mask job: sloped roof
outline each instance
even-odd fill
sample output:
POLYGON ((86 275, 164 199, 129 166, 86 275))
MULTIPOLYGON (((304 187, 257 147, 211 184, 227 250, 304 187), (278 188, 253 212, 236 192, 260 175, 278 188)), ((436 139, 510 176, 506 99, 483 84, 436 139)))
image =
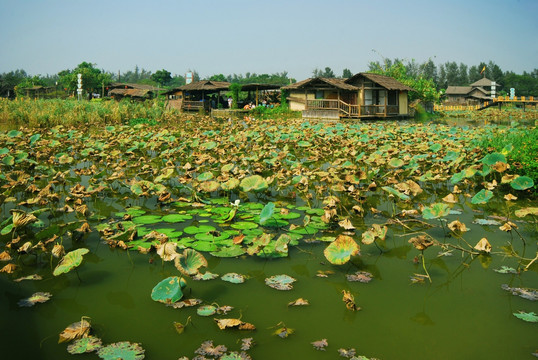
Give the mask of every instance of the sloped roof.
POLYGON ((212 91, 229 90, 230 82, 213 81, 207 80, 201 80, 203 81, 194 82, 182 86, 177 89, 182 90, 208 90, 212 91))
POLYGON ((149 94, 153 91, 146 89, 122 89, 116 88, 118 89, 114 89, 109 92, 110 95, 117 95, 131 97, 139 97, 141 98, 149 96, 149 94))
MULTIPOLYGON (((492 86, 492 80, 491 80, 484 77, 483 78, 469 85, 475 87, 492 86)), ((496 83, 496 86, 500 86, 500 84, 496 83)))
POLYGON ((406 85, 391 77, 379 74, 371 73, 359 73, 346 80, 346 83, 351 83, 360 77, 364 77, 372 81, 389 90, 411 91, 415 91, 414 89, 406 85))
POLYGON ((318 77, 316 78, 310 78, 300 81, 299 82, 282 87, 282 89, 292 90, 305 88, 308 85, 312 85, 320 82, 339 89, 346 90, 354 91, 360 89, 353 85, 346 83, 345 80, 336 78, 328 78, 318 77))
POLYGON ((472 91, 473 89, 473 87, 469 86, 448 86, 445 92, 446 95, 465 95, 472 91))
POLYGON ((127 83, 123 83, 115 82, 108 85, 109 89, 133 89, 150 90, 154 91, 155 90, 165 90, 152 85, 143 84, 127 83))
POLYGON ((263 90, 278 89, 282 86, 279 85, 262 83, 251 83, 247 84, 242 84, 241 90, 244 91, 254 90, 258 89, 259 90, 263 90))

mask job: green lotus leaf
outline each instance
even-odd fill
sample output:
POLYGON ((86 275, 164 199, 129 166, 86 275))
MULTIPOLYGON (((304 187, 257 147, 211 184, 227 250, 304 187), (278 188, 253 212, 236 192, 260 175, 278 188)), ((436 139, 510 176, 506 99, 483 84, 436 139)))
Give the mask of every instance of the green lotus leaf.
POLYGON ((481 191, 476 194, 475 195, 471 200, 472 205, 473 204, 484 204, 488 202, 492 197, 493 199, 493 192, 489 190, 483 189, 481 191))
POLYGON ((183 274, 189 276, 193 275, 198 273, 201 267, 207 267, 207 261, 204 256, 197 251, 193 249, 185 249, 184 252, 175 258, 175 265, 178 270, 183 274))
POLYGON ((174 173, 175 169, 173 168, 164 168, 162 171, 162 173, 154 179, 155 184, 156 183, 159 183, 163 181, 164 180, 170 179, 174 173))
POLYGON ((231 234, 223 232, 213 231, 206 233, 198 233, 194 235, 197 240, 214 242, 218 243, 231 237, 231 234))
POLYGON ((200 181, 205 181, 213 179, 214 176, 212 172, 205 172, 198 175, 197 180, 200 181))
POLYGON ((243 178, 240 183, 241 190, 245 192, 249 192, 252 191, 257 192, 265 190, 268 188, 268 184, 266 180, 262 177, 259 175, 254 175, 243 178))
POLYGON ((428 220, 433 219, 435 219, 449 215, 450 209, 448 205, 443 203, 435 203, 430 206, 423 209, 422 214, 423 218, 428 220))
POLYGON ((223 275, 222 274, 221 279, 224 281, 236 284, 243 283, 245 282, 245 276, 237 273, 228 273, 223 275))
POLYGON ((207 192, 208 193, 216 191, 220 188, 220 183, 216 181, 208 181, 201 183, 199 186, 199 190, 203 192, 207 192))
POLYGON ((9 153, 9 149, 5 147, 4 148, 0 148, 0 155, 3 155, 9 153))
POLYGON ((410 199, 410 197, 408 195, 404 194, 393 188, 388 186, 383 186, 382 189, 387 192, 398 197, 400 199, 405 201, 410 199))
POLYGON ((9 154, 2 159, 2 161, 5 165, 12 166, 13 166, 15 162, 15 158, 9 154))
POLYGON ((456 160, 459 156, 460 153, 452 151, 448 151, 444 158, 442 160, 443 162, 452 161, 456 160))
POLYGON ((460 172, 455 174, 451 177, 450 181, 452 185, 454 185, 458 183, 465 178, 465 172, 463 171, 460 172))
POLYGON ((136 224, 153 224, 158 223, 162 221, 162 217, 157 215, 141 215, 143 216, 133 217, 132 221, 136 224))
POLYGON ((282 213, 276 214, 273 216, 277 219, 282 219, 289 220, 296 219, 302 216, 300 215, 302 214, 292 211, 289 212, 284 214, 282 213))
POLYGON ((510 182, 510 185, 513 189, 518 190, 525 190, 533 187, 534 186, 534 182, 532 178, 525 176, 520 176, 510 182))
POLYGON ((328 261, 336 265, 340 265, 344 264, 348 262, 352 256, 359 254, 360 247, 350 236, 344 235, 339 235, 336 240, 329 244, 324 250, 324 254, 328 261))
POLYGON ((527 312, 520 311, 517 313, 513 313, 514 316, 522 320, 529 322, 534 322, 534 323, 538 322, 538 315, 537 315, 533 312, 525 313, 527 312))
POLYGON ((0 232, 1 235, 5 235, 9 234, 12 230, 14 226, 12 222, 11 224, 9 224, 3 228, 2 229, 0 232))
POLYGON ((227 181, 221 184, 221 188, 225 191, 229 191, 234 189, 238 187, 240 183, 240 181, 239 180, 235 178, 232 178, 227 181))
POLYGON ((293 288, 293 284, 296 280, 296 279, 292 277, 285 274, 281 274, 283 275, 276 275, 265 279, 265 283, 270 287, 279 290, 290 290, 293 288))
POLYGON ((216 228, 210 225, 202 225, 198 226, 189 226, 185 228, 184 227, 184 232, 188 234, 191 234, 206 233, 217 230, 216 229, 216 228))
POLYGON ((310 147, 312 144, 310 142, 302 140, 302 141, 297 142, 297 146, 302 147, 310 147))
POLYGON ((484 164, 491 166, 495 165, 497 162, 501 162, 505 163, 507 162, 506 158, 503 154, 495 152, 485 156, 481 161, 484 164))
POLYGON ((218 144, 214 141, 208 141, 210 142, 206 142, 200 145, 200 147, 205 149, 207 150, 211 150, 215 148, 218 144))
POLYGON ((211 252, 219 250, 219 246, 213 242, 205 241, 197 241, 190 243, 188 246, 193 249, 202 252, 211 252))
POLYGON ((263 225, 273 216, 275 208, 275 204, 271 202, 270 202, 265 205, 260 214, 259 225, 263 225))
POLYGON ((217 312, 217 308, 215 306, 211 305, 203 305, 199 307, 198 306, 197 313, 200 316, 204 316, 204 317, 213 315, 217 312))
POLYGON ((235 165, 232 163, 228 163, 230 164, 223 165, 221 168, 221 172, 229 172, 233 169, 235 165))
POLYGON ((282 219, 278 219, 274 217, 270 219, 263 225, 266 227, 274 227, 281 228, 286 226, 290 223, 287 221, 282 219))
POLYGON ((162 221, 170 223, 180 223, 193 218, 191 215, 187 214, 169 214, 162 217, 162 221))
POLYGON ((40 139, 41 135, 42 134, 37 133, 37 134, 32 135, 29 140, 29 144, 32 145, 37 141, 40 139))
POLYGON ((159 228, 155 230, 158 232, 164 234, 170 238, 178 238, 184 233, 174 228, 159 228))
POLYGON ((441 150, 442 149, 442 145, 438 143, 433 143, 435 144, 430 145, 429 149, 433 152, 437 152, 441 150))
POLYGON ((90 335, 90 336, 80 338, 75 340, 74 342, 67 346, 68 353, 73 354, 81 354, 95 351, 99 350, 102 346, 102 341, 98 338, 90 335))
POLYGON ((22 135, 24 134, 20 131, 16 130, 12 130, 7 133, 7 136, 12 138, 21 136, 22 135))
POLYGON ((138 344, 125 341, 111 344, 105 347, 101 347, 96 354, 102 359, 107 360, 116 360, 120 359, 125 360, 140 360, 144 359, 145 355, 144 354, 145 350, 138 344))
POLYGON ((232 224, 231 225, 232 228, 241 230, 254 229, 258 227, 258 224, 252 222, 240 221, 232 224))
POLYGON ((211 280, 218 278, 220 276, 217 274, 215 274, 208 271, 204 272, 206 273, 199 273, 193 276, 192 279, 195 280, 199 281, 200 280, 204 281, 211 280))
POLYGON ((172 276, 163 280, 156 285, 153 289, 151 295, 152 300, 168 304, 174 303, 180 300, 183 296, 182 288, 183 290, 186 286, 186 283, 184 279, 177 276, 172 276))
POLYGON ((67 273, 81 264, 83 260, 83 255, 88 253, 89 249, 84 248, 80 248, 66 254, 58 264, 53 272, 54 277, 64 273, 67 273))
POLYGON ((397 168, 402 167, 405 163, 404 161, 398 158, 392 158, 388 163, 389 166, 393 168, 397 168))
POLYGON ((227 258, 236 257, 242 255, 246 252, 241 246, 237 245, 233 245, 229 246, 225 246, 221 247, 218 251, 215 251, 211 252, 211 255, 216 257, 227 258))

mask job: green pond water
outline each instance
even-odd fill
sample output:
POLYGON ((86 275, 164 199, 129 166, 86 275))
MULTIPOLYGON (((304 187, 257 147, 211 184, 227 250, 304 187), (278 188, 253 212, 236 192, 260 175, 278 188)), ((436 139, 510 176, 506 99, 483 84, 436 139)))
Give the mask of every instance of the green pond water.
MULTIPOLYGON (((536 255, 537 225, 527 218, 515 221, 527 245, 515 234, 497 230, 500 225, 480 225, 472 222, 501 212, 506 203, 497 197, 479 211, 469 206, 470 198, 453 208, 459 212, 445 217, 447 223, 458 219, 470 229, 465 238, 480 239, 486 236, 498 254, 473 256, 454 250, 447 256, 440 256, 438 247, 425 249, 425 262, 433 282, 412 283, 411 276, 424 273, 420 262, 413 261, 421 253, 408 242, 410 232, 400 227, 390 227, 385 241, 380 243, 382 251, 375 246, 361 246, 361 254, 342 266, 330 265, 323 253, 327 243, 309 242, 315 236, 307 236, 289 250, 289 257, 270 259, 248 256, 236 258, 218 258, 203 252, 208 261, 207 270, 221 275, 232 271, 248 276, 244 284, 232 284, 221 280, 197 281, 187 278, 186 298, 200 298, 207 304, 231 305, 235 308, 227 315, 197 316, 196 307, 175 309, 151 300, 152 288, 165 277, 181 275, 171 262, 163 262, 154 252, 147 254, 108 247, 95 230, 78 243, 63 242, 66 249, 85 247, 91 250, 78 270, 56 277, 51 276, 49 256, 22 255, 18 260, 22 268, 18 276, 41 274, 44 280, 15 282, 6 274, 0 274, 0 359, 97 359, 97 354, 69 355, 65 343, 58 345, 58 334, 70 324, 86 316, 91 318, 92 332, 107 344, 122 341, 141 343, 147 359, 177 359, 183 356, 195 358, 195 350, 206 340, 225 345, 229 351, 240 351, 241 339, 253 337, 255 344, 247 353, 254 359, 338 359, 338 348, 355 348, 357 355, 382 359, 529 359, 538 348, 537 325, 517 319, 512 313, 521 311, 538 313, 538 303, 505 292, 500 286, 538 288, 538 268, 537 263, 519 274, 501 274, 494 271, 502 266, 518 267, 518 258, 499 254, 499 248, 509 253, 511 249, 523 257, 531 259, 536 255), (239 318, 256 326, 256 331, 218 330, 214 318, 239 318), (265 285, 265 278, 285 273, 297 279, 291 291, 279 291, 265 285), (50 292, 53 296, 50 301, 28 308, 18 306, 17 302, 39 291, 50 292), (359 270, 370 272, 374 277, 370 283, 348 282, 345 276, 359 270), (342 290, 350 291, 361 311, 347 310, 342 298, 342 290), (283 324, 295 331, 286 339, 273 334, 283 324), (328 344, 324 351, 315 350, 310 342, 327 338, 328 344), (288 303, 298 298, 308 299, 310 306, 287 307, 288 303), (190 316, 191 322, 180 335, 176 332, 173 322, 185 323, 190 316), (321 272, 328 272, 327 278, 316 276, 321 272)), ((103 198, 92 200, 90 209, 108 218, 130 206, 139 206, 150 213, 161 215, 179 210, 171 206, 159 207, 154 200, 126 200, 103 198)), ((182 224, 155 224, 147 227, 176 227, 179 231, 192 224, 217 225, 206 214, 198 215, 182 224)), ((363 205, 391 213, 394 204, 372 194, 363 205)), ((373 223, 385 223, 386 217, 369 213, 357 226, 357 235, 373 223)), ((426 230, 429 234, 440 241, 454 241, 445 225, 426 230)), ((2 204, 2 219, 14 204, 2 204)), ((77 218, 74 214, 66 214, 60 221, 70 222, 77 218)), ((425 194, 424 201, 434 202, 437 196, 425 194)), ((243 203, 260 199, 251 196, 240 198, 243 203)), ((527 206, 536 206, 536 201, 522 199, 527 206)), ((301 218, 289 222, 300 224, 305 213, 299 210, 301 218)), ((313 198, 312 207, 323 207, 320 202, 313 198)), ((290 211, 298 204, 288 199, 290 211)), ((448 189, 436 190, 446 196, 448 189)))

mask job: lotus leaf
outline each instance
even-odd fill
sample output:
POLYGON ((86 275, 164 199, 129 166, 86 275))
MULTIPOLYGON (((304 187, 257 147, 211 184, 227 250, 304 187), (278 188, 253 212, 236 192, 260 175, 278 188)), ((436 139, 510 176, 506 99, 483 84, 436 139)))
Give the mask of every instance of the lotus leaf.
POLYGON ((210 316, 216 313, 217 312, 217 308, 215 306, 211 305, 202 305, 204 306, 200 306, 197 310, 197 314, 200 316, 210 316))
POLYGON ((258 227, 258 226, 256 223, 243 221, 239 221, 231 225, 232 228, 242 230, 254 229, 258 227))
POLYGON ((54 276, 57 276, 61 274, 67 273, 81 264, 83 260, 83 255, 88 253, 90 251, 85 248, 81 248, 70 252, 65 255, 58 264, 54 270, 53 273, 54 276))
POLYGON ((172 276, 163 280, 156 285, 153 289, 151 295, 152 300, 168 304, 176 302, 183 297, 182 289, 186 288, 186 282, 181 278, 176 276, 172 276))
POLYGON ((524 176, 519 176, 510 182, 510 185, 513 189, 518 190, 525 190, 533 187, 534 186, 534 182, 530 177, 524 176))
POLYGON ((435 203, 430 206, 423 209, 422 214, 423 218, 428 220, 430 219, 434 219, 446 216, 448 215, 450 210, 448 205, 447 204, 439 203, 435 203))
POLYGON ((310 343, 313 345, 314 349, 319 350, 325 351, 325 347, 329 346, 328 345, 327 339, 324 339, 320 340, 312 342, 310 343))
POLYGON ((521 287, 511 287, 505 284, 504 284, 500 287, 504 290, 508 291, 512 293, 512 295, 516 295, 528 300, 534 301, 538 301, 538 290, 521 287))
POLYGON ((347 281, 354 282, 369 283, 372 279, 373 275, 371 273, 364 271, 357 271, 356 273, 352 274, 347 274, 346 277, 347 281))
POLYGON ((175 265, 178 270, 184 275, 191 276, 199 273, 199 268, 207 266, 207 261, 204 256, 197 251, 193 249, 185 249, 184 252, 175 258, 175 265))
POLYGON ((239 319, 227 318, 223 319, 214 319, 214 320, 217 324, 219 328, 219 329, 223 330, 229 328, 237 328, 241 330, 255 330, 255 326, 249 323, 244 322, 239 319))
POLYGON ((486 238, 482 238, 475 246, 474 248, 482 252, 490 253, 492 248, 491 244, 489 242, 486 238))
POLYGON ((266 180, 262 177, 259 175, 253 175, 244 178, 241 180, 240 185, 242 191, 247 192, 253 191, 255 192, 262 191, 268 188, 268 184, 266 180))
POLYGON ((162 217, 157 215, 141 215, 143 216, 134 217, 132 221, 136 224, 153 224, 158 223, 162 221, 162 217))
POLYGON ((519 209, 515 211, 515 215, 518 217, 524 217, 530 214, 531 215, 538 216, 538 207, 529 207, 525 208, 519 209))
POLYGON ((538 322, 538 315, 537 315, 533 312, 525 313, 527 312, 520 311, 517 313, 513 313, 514 316, 522 320, 529 322, 534 322, 534 323, 538 322))
POLYGON ((270 287, 279 290, 291 290, 293 287, 292 283, 296 281, 296 279, 285 274, 281 274, 283 275, 276 275, 265 279, 265 283, 270 287))
POLYGON ((493 196, 493 192, 489 190, 483 189, 479 192, 472 198, 471 203, 474 204, 484 204, 488 202, 493 196))
POLYGON ((19 307, 31 307, 38 303, 43 303, 49 300, 52 296, 53 295, 47 292, 37 292, 28 298, 24 299, 23 299, 18 302, 19 307))
POLYGON ((73 354, 81 354, 95 351, 99 350, 102 346, 102 340, 94 336, 88 336, 76 340, 71 344, 67 346, 68 353, 73 354))
POLYGON ((137 343, 132 343, 125 341, 121 342, 117 342, 101 348, 98 350, 97 354, 101 359, 108 360, 116 360, 120 359, 125 360, 140 360, 144 359, 145 355, 144 354, 145 350, 137 343))
POLYGON ((476 219, 472 222, 475 224, 484 225, 501 225, 501 223, 499 221, 490 219, 476 219))
POLYGON ((203 280, 203 281, 212 280, 217 278, 220 276, 217 274, 215 274, 208 271, 207 270, 204 274, 198 273, 191 278, 194 280, 198 280, 196 281, 203 280))
POLYGON ((213 192, 218 190, 220 186, 220 183, 216 181, 207 181, 200 184, 199 189, 204 192, 213 192))
POLYGON ((202 252, 213 252, 218 250, 219 246, 213 242, 205 241, 197 241, 190 243, 188 246, 195 250, 202 252))
POLYGON ((501 267, 502 268, 493 270, 498 273, 507 274, 517 274, 517 271, 513 268, 505 266, 501 266, 501 267))
POLYGON ((405 163, 404 161, 398 158, 392 158, 388 163, 389 166, 393 168, 397 168, 402 167, 405 163))
POLYGON ((244 283, 245 279, 245 276, 237 273, 229 273, 222 275, 221 278, 224 281, 236 284, 243 283, 244 283))
POLYGON ((281 338, 286 338, 290 335, 294 333, 295 331, 294 329, 283 326, 283 327, 277 329, 273 334, 278 336, 281 338))
POLYGON ((232 178, 221 184, 221 188, 226 191, 229 191, 234 189, 238 187, 240 183, 240 181, 239 180, 235 178, 232 178))
POLYGON ((236 257, 245 254, 246 251, 240 246, 238 245, 233 245, 231 246, 225 246, 218 249, 218 251, 213 251, 212 250, 211 255, 217 257, 222 257, 227 258, 236 257))
POLYGON ((324 251, 324 254, 328 261, 335 265, 340 265, 344 264, 348 262, 352 256, 359 254, 360 247, 352 238, 346 235, 339 235, 334 242, 330 243, 324 251))
POLYGON ((216 228, 210 225, 202 225, 198 226, 189 226, 185 228, 184 227, 184 232, 188 234, 208 233, 216 230, 216 228))
POLYGON ((172 223, 178 223, 183 222, 187 220, 189 220, 193 218, 191 215, 185 214, 171 214, 163 216, 161 220, 165 222, 172 223))
POLYGON ((492 153, 487 155, 480 161, 484 164, 491 166, 495 165, 498 162, 506 163, 507 162, 506 158, 503 154, 499 153, 492 153))
POLYGON ((260 214, 259 225, 263 225, 273 216, 275 208, 275 204, 271 202, 270 202, 265 205, 260 214))

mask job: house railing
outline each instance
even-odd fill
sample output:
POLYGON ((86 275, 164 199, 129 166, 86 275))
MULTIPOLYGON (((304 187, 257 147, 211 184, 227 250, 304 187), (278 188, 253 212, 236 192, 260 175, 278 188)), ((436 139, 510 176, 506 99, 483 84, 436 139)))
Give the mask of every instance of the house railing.
POLYGON ((399 115, 399 105, 367 105, 349 104, 341 100, 331 99, 311 99, 306 101, 306 110, 338 110, 341 117, 342 116, 354 117, 365 116, 371 116, 375 117, 391 115, 399 115))
POLYGON ((208 107, 208 102, 202 101, 190 101, 184 100, 182 106, 183 109, 189 110, 193 110, 204 109, 208 107))

